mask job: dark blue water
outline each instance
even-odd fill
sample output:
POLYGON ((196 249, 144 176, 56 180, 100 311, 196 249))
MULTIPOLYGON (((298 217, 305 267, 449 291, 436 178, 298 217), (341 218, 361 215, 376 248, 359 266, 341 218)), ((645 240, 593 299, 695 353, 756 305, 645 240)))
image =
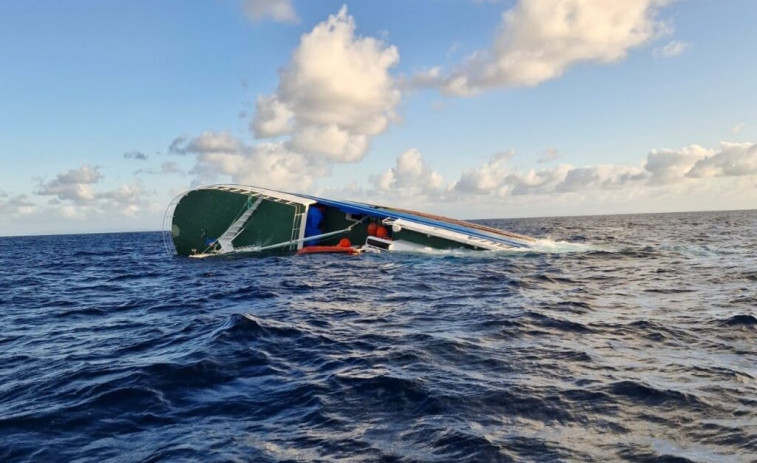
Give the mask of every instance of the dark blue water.
POLYGON ((757 460, 757 211, 490 221, 486 223, 549 239, 537 251, 506 253, 460 253, 246 258, 196 260, 166 256, 159 233, 0 238, 0 461, 166 461, 692 461, 737 462, 757 460))

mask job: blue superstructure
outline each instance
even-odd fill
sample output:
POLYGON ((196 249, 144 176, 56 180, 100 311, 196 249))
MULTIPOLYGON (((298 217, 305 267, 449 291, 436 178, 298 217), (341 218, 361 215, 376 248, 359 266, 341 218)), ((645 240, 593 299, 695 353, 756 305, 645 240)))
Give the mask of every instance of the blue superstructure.
POLYGON ((332 200, 308 195, 297 195, 312 200, 329 207, 333 207, 347 213, 356 214, 363 214, 381 219, 401 219, 420 224, 464 234, 477 238, 488 240, 518 248, 531 248, 532 238, 512 234, 512 237, 506 236, 505 232, 500 233, 496 231, 489 232, 471 223, 470 227, 462 224, 434 219, 425 214, 419 215, 404 211, 357 202, 332 200))

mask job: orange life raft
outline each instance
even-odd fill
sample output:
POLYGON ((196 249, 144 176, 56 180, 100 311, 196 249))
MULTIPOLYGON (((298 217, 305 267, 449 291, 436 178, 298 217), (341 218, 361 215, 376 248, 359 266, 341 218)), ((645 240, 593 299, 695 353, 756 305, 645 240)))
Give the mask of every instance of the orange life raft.
POLYGON ((317 254, 332 253, 339 254, 356 255, 360 252, 356 249, 351 247, 333 246, 308 246, 298 251, 296 255, 317 254))

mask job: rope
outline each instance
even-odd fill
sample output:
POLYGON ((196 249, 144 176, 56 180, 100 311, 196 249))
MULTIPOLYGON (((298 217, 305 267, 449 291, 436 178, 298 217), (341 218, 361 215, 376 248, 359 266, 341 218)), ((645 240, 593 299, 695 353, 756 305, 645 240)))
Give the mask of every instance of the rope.
POLYGON ((368 219, 368 215, 366 217, 344 229, 313 236, 301 239, 297 239, 262 247, 256 246, 248 246, 235 248, 233 252, 259 252, 288 246, 301 241, 306 242, 334 236, 348 232, 353 228, 368 219))
MULTIPOLYGON (((254 194, 249 194, 245 203, 241 208, 231 223, 233 225, 241 216, 244 212, 252 206, 251 201, 254 194)), ((204 254, 208 253, 208 251, 213 249, 218 242, 217 237, 216 240, 205 248, 200 254, 204 254)))

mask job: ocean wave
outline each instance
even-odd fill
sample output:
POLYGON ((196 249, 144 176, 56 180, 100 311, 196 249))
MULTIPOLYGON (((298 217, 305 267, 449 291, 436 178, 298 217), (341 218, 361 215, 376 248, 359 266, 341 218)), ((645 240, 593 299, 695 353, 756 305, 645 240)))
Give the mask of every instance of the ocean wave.
POLYGON ((757 408, 754 289, 757 212, 682 215, 618 216, 490 221, 495 226, 551 237, 530 251, 405 253, 299 259, 284 256, 184 259, 159 255, 159 233, 23 238, 23 247, 0 240, 0 304, 0 461, 429 461, 750 461, 757 452, 757 408))

